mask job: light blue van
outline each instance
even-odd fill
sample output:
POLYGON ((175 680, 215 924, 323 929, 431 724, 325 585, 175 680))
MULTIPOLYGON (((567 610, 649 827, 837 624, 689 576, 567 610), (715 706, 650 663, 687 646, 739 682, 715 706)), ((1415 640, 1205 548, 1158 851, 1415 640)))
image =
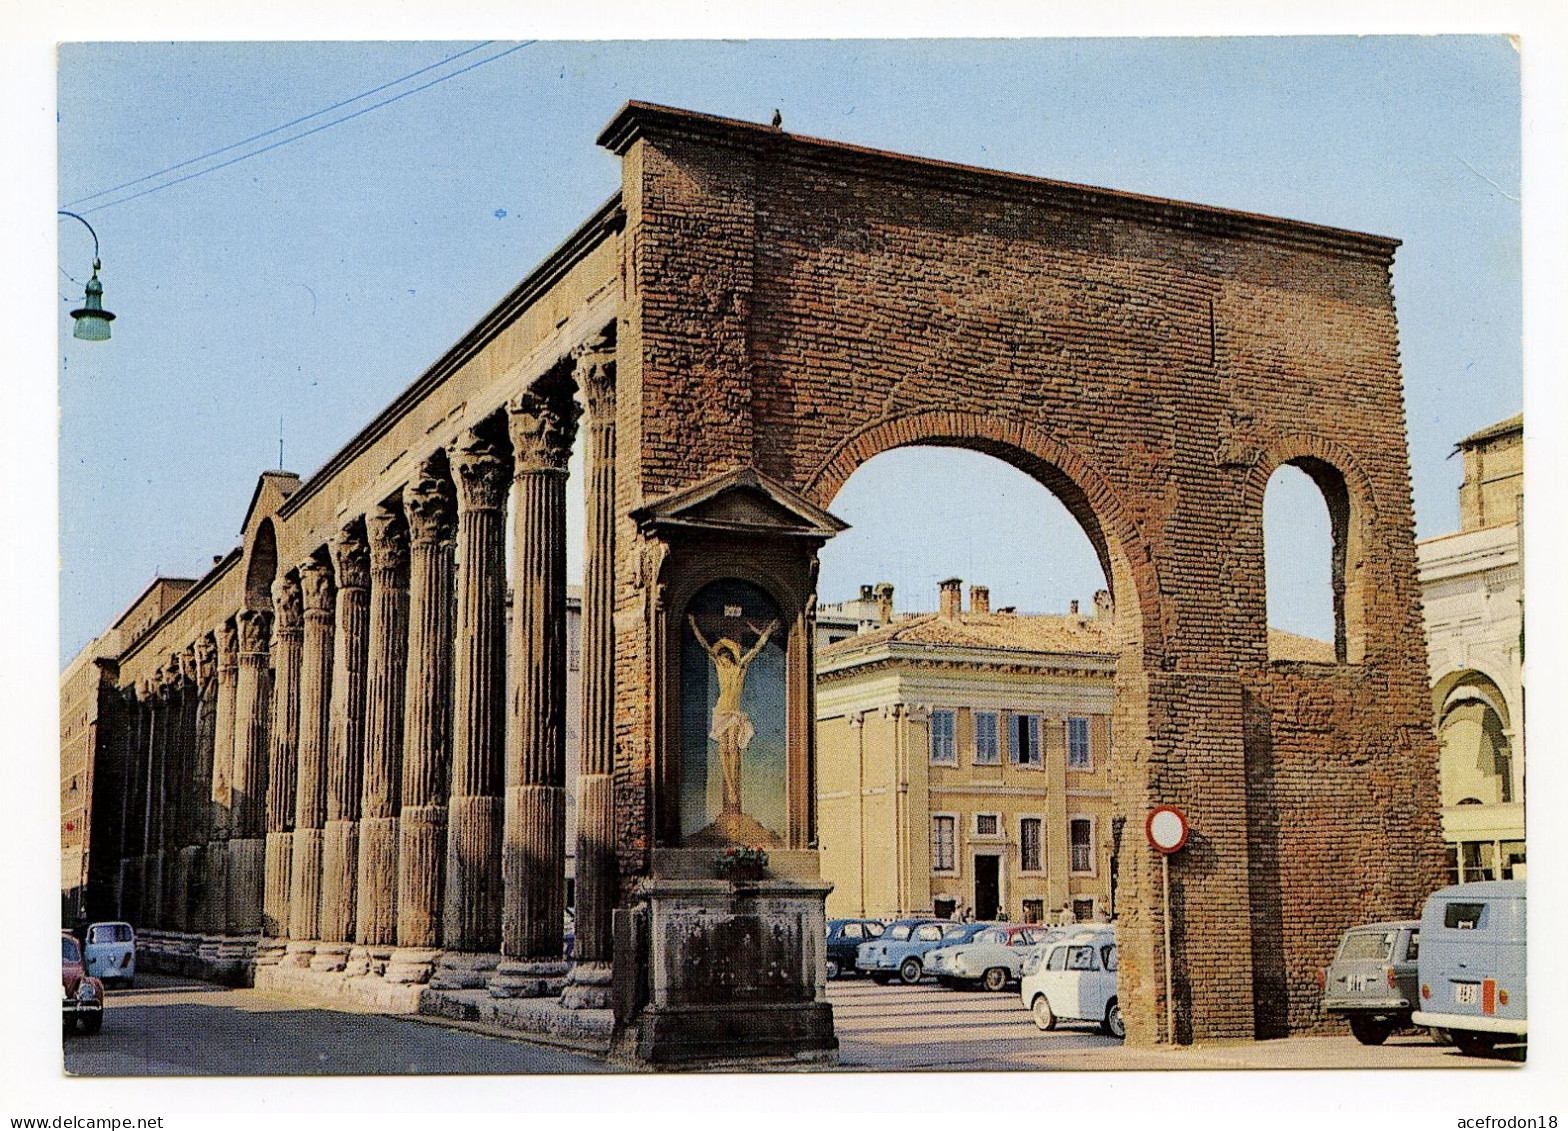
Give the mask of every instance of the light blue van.
POLYGON ((1526 1036, 1526 906, 1525 881, 1480 881, 1442 888, 1429 897, 1422 912, 1419 962, 1420 1008, 1412 1014, 1413 1023, 1450 1033, 1459 1049, 1468 1054, 1484 1053, 1497 1043, 1523 1041, 1526 1036))

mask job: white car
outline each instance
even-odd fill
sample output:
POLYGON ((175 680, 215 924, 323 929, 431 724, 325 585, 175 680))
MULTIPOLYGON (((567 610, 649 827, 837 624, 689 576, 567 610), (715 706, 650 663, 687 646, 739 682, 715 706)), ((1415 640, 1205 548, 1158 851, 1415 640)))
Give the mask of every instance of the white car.
POLYGON ((125 922, 100 922, 88 927, 83 948, 86 973, 105 982, 133 986, 136 972, 135 933, 130 924, 125 922))
POLYGON ((1024 962, 1034 946, 1043 940, 1045 928, 1017 925, 998 925, 984 929, 967 941, 942 946, 927 953, 924 968, 941 984, 950 988, 979 985, 989 991, 1002 991, 1010 981, 1018 980, 1024 962))
POLYGON ((1054 942, 1037 948, 1024 965, 1020 994, 1024 1007, 1029 1009, 1039 1030, 1053 1030, 1059 1020, 1091 1021, 1099 1024, 1105 1032, 1120 1039, 1126 1035, 1117 992, 1117 949, 1113 929, 1102 925, 1075 930, 1054 942))

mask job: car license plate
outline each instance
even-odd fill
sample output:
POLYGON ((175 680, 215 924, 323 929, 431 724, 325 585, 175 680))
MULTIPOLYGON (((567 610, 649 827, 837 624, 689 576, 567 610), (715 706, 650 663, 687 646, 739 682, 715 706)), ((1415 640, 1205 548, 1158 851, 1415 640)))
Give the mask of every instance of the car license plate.
POLYGON ((1463 1005, 1474 1005, 1477 1000, 1477 985, 1473 983, 1455 983, 1455 1003, 1463 1005))

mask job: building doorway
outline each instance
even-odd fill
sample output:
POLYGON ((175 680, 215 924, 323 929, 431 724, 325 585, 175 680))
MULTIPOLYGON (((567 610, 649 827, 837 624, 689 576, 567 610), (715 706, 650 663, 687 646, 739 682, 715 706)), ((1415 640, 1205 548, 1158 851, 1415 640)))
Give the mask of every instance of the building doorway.
POLYGON ((975 856, 974 918, 984 921, 996 919, 1000 906, 1000 857, 994 854, 975 856))

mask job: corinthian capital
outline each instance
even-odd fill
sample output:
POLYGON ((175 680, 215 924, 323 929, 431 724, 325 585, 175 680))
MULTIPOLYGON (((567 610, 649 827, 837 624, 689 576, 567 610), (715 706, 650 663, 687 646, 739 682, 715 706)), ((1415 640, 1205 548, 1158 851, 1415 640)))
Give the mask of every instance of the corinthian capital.
POLYGON ((281 636, 286 633, 297 632, 302 629, 303 601, 301 582, 294 573, 285 573, 275 580, 272 587, 272 596, 276 619, 275 626, 276 632, 281 636))
POLYGON ((239 649, 242 654, 257 655, 265 655, 268 650, 272 617, 270 612, 263 610, 246 609, 238 613, 236 618, 238 626, 240 640, 239 649))
POLYGON ((582 410, 572 397, 570 385, 564 385, 542 390, 536 386, 518 395, 508 406, 509 431, 514 451, 514 466, 517 474, 541 471, 565 471, 582 410))
POLYGON ((180 654, 180 669, 182 678, 186 683, 199 687, 201 682, 197 651, 197 645, 193 643, 185 648, 180 654))
POLYGON ((238 641, 238 632, 234 619, 223 621, 217 632, 219 656, 218 664, 220 671, 225 668, 232 668, 237 664, 238 641))
POLYGON ((216 676, 217 658, 217 645, 212 635, 208 634, 199 638, 195 645, 198 683, 205 693, 216 676))
POLYGON ((405 585, 409 554, 408 528, 401 511, 384 505, 371 512, 366 518, 371 566, 375 571, 389 571, 403 579, 401 583, 405 585))
POLYGON ((463 510, 498 509, 504 506, 509 478, 507 465, 494 444, 470 431, 450 449, 450 462, 457 491, 459 507, 463 510))
POLYGON ((444 461, 433 457, 421 463, 414 479, 403 490, 403 503, 409 529, 409 540, 414 543, 438 543, 451 540, 455 533, 455 501, 450 481, 444 473, 444 461))
POLYGON ((369 588, 369 548, 363 522, 354 521, 345 525, 331 543, 330 547, 337 575, 338 589, 369 588))
POLYGON ((581 344, 573 352, 575 380, 583 392, 591 413, 595 419, 614 415, 615 405, 616 350, 614 340, 608 335, 602 335, 592 341, 581 344))
POLYGON ((333 610, 334 592, 334 580, 330 563, 321 556, 312 556, 298 567, 303 604, 306 612, 313 612, 331 614, 333 610))

